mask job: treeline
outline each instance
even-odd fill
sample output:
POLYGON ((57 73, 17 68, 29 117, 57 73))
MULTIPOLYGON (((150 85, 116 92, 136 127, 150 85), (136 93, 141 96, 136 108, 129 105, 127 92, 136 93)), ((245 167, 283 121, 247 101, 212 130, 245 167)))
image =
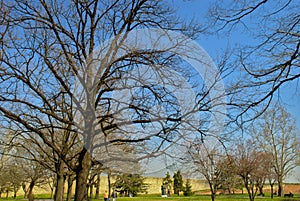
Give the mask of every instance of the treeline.
POLYGON ((281 106, 275 105, 267 110, 258 118, 249 123, 245 132, 246 137, 239 138, 240 134, 232 136, 237 139, 227 143, 221 143, 217 141, 212 141, 208 144, 197 141, 192 142, 187 152, 187 157, 184 163, 191 173, 202 175, 208 183, 210 188, 212 200, 214 200, 218 189, 222 189, 229 193, 233 193, 235 189, 241 189, 245 188, 251 201, 253 201, 257 195, 264 195, 263 189, 265 185, 270 185, 272 199, 275 193, 279 196, 283 196, 284 192, 283 185, 287 176, 299 165, 299 145, 297 137, 298 133, 293 117, 281 106), (274 187, 275 183, 279 185, 275 191, 274 187))
MULTIPOLYGON (((44 189, 50 189, 49 193, 51 198, 53 198, 57 187, 57 181, 56 174, 50 169, 46 169, 42 165, 35 161, 31 161, 20 158, 7 157, 3 157, 1 162, 0 175, 0 198, 4 195, 7 199, 10 193, 13 193, 13 198, 16 198, 18 192, 23 191, 24 197, 30 200, 34 198, 33 190, 37 188, 44 189)), ((110 196, 114 191, 121 196, 135 196, 139 193, 146 193, 148 185, 145 182, 145 178, 138 174, 112 172, 107 170, 93 168, 89 175, 87 186, 89 187, 89 197, 98 199, 100 196, 100 188, 107 189, 110 196), (107 186, 101 186, 100 181, 104 178, 108 178, 107 186)), ((74 195, 72 191, 75 180, 75 174, 66 167, 63 177, 63 186, 67 188, 62 191, 67 194, 66 200, 70 201, 74 195)))

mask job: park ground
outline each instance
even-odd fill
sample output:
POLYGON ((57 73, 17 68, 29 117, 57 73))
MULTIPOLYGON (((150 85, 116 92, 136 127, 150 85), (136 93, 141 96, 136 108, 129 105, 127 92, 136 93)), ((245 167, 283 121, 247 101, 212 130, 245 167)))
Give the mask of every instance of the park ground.
MULTIPOLYGON (((162 198, 159 194, 155 193, 149 194, 140 194, 136 197, 131 198, 127 197, 118 197, 116 201, 211 201, 210 192, 209 190, 201 190, 203 191, 198 191, 196 195, 186 197, 182 195, 178 196, 176 195, 172 195, 168 198, 162 198)), ((300 201, 300 184, 285 184, 284 189, 285 193, 293 192, 294 196, 293 198, 287 198, 275 196, 271 199, 269 190, 265 189, 265 197, 256 196, 255 201, 300 201)), ((217 195, 215 201, 249 201, 248 193, 247 195, 245 191, 244 194, 227 195, 225 194, 221 195, 217 195)), ((43 191, 42 192, 40 188, 35 195, 35 201, 52 201, 50 194, 47 194, 48 191, 43 191)), ((0 201, 27 201, 27 199, 24 199, 22 193, 14 200, 10 194, 9 199, 5 199, 5 195, 6 194, 2 193, 2 198, 0 198, 0 201)), ((161 180, 157 178, 152 178, 147 182, 151 181, 155 184, 157 183, 161 183, 161 180)), ((100 195, 100 199, 93 199, 90 201, 103 201, 103 199, 100 195)))
MULTIPOLYGON (((211 199, 209 195, 196 195, 187 197, 174 195, 168 198, 163 198, 156 194, 157 195, 140 195, 136 197, 131 198, 125 197, 121 197, 117 198, 117 201, 210 201, 211 199)), ((242 195, 218 195, 215 200, 216 201, 245 201, 249 200, 249 199, 246 193, 242 195)), ((268 194, 267 193, 265 197, 256 196, 255 200, 260 201, 300 201, 300 194, 296 194, 293 198, 274 197, 272 200, 268 194)), ((43 194, 41 195, 36 195, 35 198, 36 201, 51 201, 51 199, 49 199, 49 195, 43 194)), ((26 199, 21 198, 23 197, 19 197, 15 199, 9 198, 10 199, 0 198, 0 201, 26 201, 26 199)), ((93 199, 93 201, 103 201, 103 200, 102 196, 100 199, 93 199)))

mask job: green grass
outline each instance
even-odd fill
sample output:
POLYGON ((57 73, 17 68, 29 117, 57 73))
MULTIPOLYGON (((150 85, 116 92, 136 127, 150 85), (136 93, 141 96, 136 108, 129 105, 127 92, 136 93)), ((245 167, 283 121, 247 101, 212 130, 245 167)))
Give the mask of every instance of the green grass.
MULTIPOLYGON (((209 196, 200 195, 196 196, 192 196, 188 197, 180 196, 172 196, 169 198, 162 198, 159 196, 153 197, 155 196, 147 196, 149 197, 140 196, 132 198, 123 198, 121 197, 116 200, 119 201, 210 201, 211 199, 211 197, 209 196)), ((248 201, 249 199, 249 197, 248 196, 244 194, 245 195, 230 195, 232 196, 226 195, 221 195, 217 196, 215 200, 218 201, 248 201)), ((270 197, 256 197, 255 200, 260 201, 285 201, 285 199, 284 198, 276 197, 275 196, 272 200, 270 197)), ((300 201, 300 200, 299 196, 297 200, 297 198, 294 198, 290 200, 286 200, 287 201, 300 201)))
MULTIPOLYGON (((131 198, 125 197, 119 197, 118 196, 117 201, 210 201, 211 199, 209 195, 197 195, 188 197, 172 195, 171 197, 167 198, 163 198, 159 195, 139 195, 139 196, 131 198)), ((218 201, 248 201, 249 199, 246 193, 243 195, 218 195, 215 200, 218 201)), ((264 197, 260 197, 258 196, 254 199, 257 201, 300 201, 300 195, 295 195, 295 197, 293 198, 284 198, 276 197, 275 195, 274 199, 272 199, 268 196, 264 197)), ((44 195, 35 195, 35 199, 49 199, 50 195, 46 195, 42 194, 44 195)), ((12 201, 15 199, 11 198, 7 199, 3 198, 0 198, 0 201, 12 201)), ((17 197, 16 201, 24 201, 23 197, 19 196, 21 197, 17 197)), ((93 199, 93 201, 103 201, 103 198, 99 199, 93 199)))

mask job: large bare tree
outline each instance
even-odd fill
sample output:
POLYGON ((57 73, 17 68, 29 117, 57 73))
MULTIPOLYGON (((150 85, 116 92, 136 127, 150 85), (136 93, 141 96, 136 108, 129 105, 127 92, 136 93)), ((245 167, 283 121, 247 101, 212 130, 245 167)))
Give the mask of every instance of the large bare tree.
POLYGON ((276 177, 278 184, 278 194, 279 196, 283 195, 283 186, 286 176, 298 165, 299 157, 297 150, 299 149, 299 145, 297 137, 299 133, 295 125, 295 120, 285 110, 282 106, 275 106, 271 108, 264 113, 262 118, 257 121, 256 126, 256 132, 254 133, 254 137, 257 141, 259 143, 259 147, 266 153, 270 154, 272 157, 272 165, 275 171, 276 177))
MULTIPOLYGON (((191 140, 191 133, 209 134, 221 132, 224 110, 224 88, 220 80, 223 69, 216 73, 211 61, 202 53, 194 55, 193 51, 201 49, 191 41, 199 32, 199 27, 175 17, 171 8, 164 1, 144 0, 119 0, 69 1, 39 0, 31 1, 17 0, 13 2, 2 2, 0 69, 0 105, 1 124, 8 129, 14 130, 17 138, 36 145, 31 148, 37 148, 43 156, 52 158, 57 176, 57 185, 63 186, 64 167, 74 170, 76 177, 75 201, 88 201, 87 183, 90 170, 93 165, 110 166, 116 161, 120 163, 136 163, 145 158, 167 154, 167 150, 174 145, 182 145, 185 139, 191 140), (193 67, 205 65, 200 73, 204 81, 199 81, 200 75, 194 76, 195 71, 185 63, 189 62, 193 67), (192 116, 202 110, 203 118, 192 116), (207 121, 210 117, 215 121, 209 126, 207 121)), ((57 187, 55 200, 62 201, 63 187, 57 187)), ((122 171, 128 171, 127 166, 118 165, 122 171)))

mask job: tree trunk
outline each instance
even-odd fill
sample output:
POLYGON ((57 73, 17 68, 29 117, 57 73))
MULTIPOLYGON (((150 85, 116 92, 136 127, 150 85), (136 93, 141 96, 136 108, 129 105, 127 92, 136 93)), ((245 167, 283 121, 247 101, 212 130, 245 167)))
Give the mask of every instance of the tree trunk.
POLYGON ((22 183, 22 188, 24 192, 24 198, 27 198, 28 193, 28 189, 26 188, 26 184, 24 183, 22 183))
POLYGON ((273 184, 270 184, 271 192, 271 197, 273 200, 274 195, 274 191, 273 184))
POLYGON ((76 189, 75 194, 74 201, 88 201, 88 193, 87 182, 89 174, 89 171, 91 167, 91 157, 89 152, 84 148, 83 149, 80 154, 79 163, 76 172, 76 189))
POLYGON ((250 186, 248 183, 248 180, 244 180, 244 184, 248 194, 250 201, 254 201, 255 195, 253 188, 253 184, 251 182, 250 186))
POLYGON ((31 181, 29 187, 28 186, 28 191, 27 198, 28 196, 28 201, 33 201, 34 200, 33 189, 35 185, 35 182, 33 181, 31 181))
POLYGON ((101 180, 100 175, 101 174, 100 171, 97 175, 96 190, 95 195, 95 199, 99 199, 100 195, 100 178, 101 180))
POLYGON ((93 185, 94 184, 90 183, 89 190, 90 191, 89 200, 92 201, 93 193, 93 185))
POLYGON ((209 183, 211 194, 211 200, 214 201, 215 199, 215 192, 216 194, 215 190, 216 191, 212 183, 210 181, 209 183))
POLYGON ((51 200, 53 197, 53 193, 54 189, 51 189, 50 196, 51 200))
POLYGON ((280 196, 280 198, 283 194, 283 183, 281 179, 279 179, 278 182, 278 196, 280 196))
POLYGON ((63 160, 62 159, 58 159, 60 160, 55 164, 56 174, 56 186, 54 196, 54 200, 57 201, 63 201, 64 199, 64 193, 65 175, 65 164, 63 160))
POLYGON ((52 186, 51 183, 49 186, 51 191, 50 194, 51 192, 50 197, 52 199, 54 195, 53 196, 54 190, 54 189, 56 181, 54 179, 52 182, 52 186))
POLYGON ((246 187, 249 197, 250 201, 254 201, 254 197, 253 192, 250 188, 249 186, 246 187))
POLYGON ((215 201, 215 194, 213 193, 211 193, 211 200, 214 201, 215 201))
POLYGON ((259 194, 260 196, 264 196, 263 188, 264 187, 260 185, 259 188, 259 194))
POLYGON ((17 196, 17 191, 14 191, 14 195, 13 196, 15 200, 17 196))
POLYGON ((111 195, 111 173, 109 170, 108 175, 108 195, 111 195))
POLYGON ((57 201, 63 201, 64 199, 64 177, 63 172, 59 172, 58 174, 57 172, 57 180, 54 196, 54 200, 57 201))
POLYGON ((70 175, 69 174, 67 182, 68 184, 67 189, 68 187, 67 192, 67 201, 71 201, 72 191, 73 183, 74 179, 73 181, 73 177, 74 176, 70 175))

